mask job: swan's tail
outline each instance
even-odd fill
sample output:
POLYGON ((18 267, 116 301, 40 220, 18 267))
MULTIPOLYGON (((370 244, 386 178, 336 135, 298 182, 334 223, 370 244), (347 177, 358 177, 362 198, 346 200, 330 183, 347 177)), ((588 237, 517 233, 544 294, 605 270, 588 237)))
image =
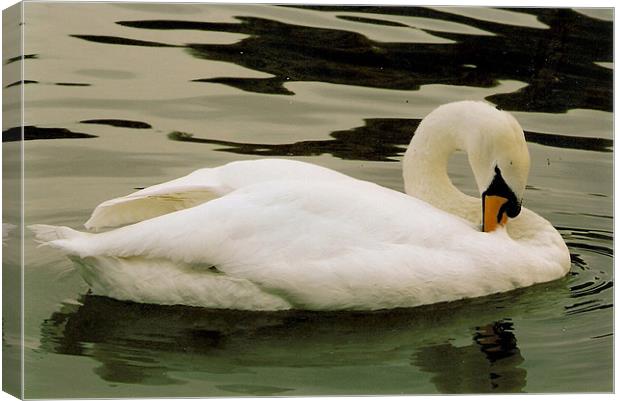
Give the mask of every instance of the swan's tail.
POLYGON ((193 265, 180 261, 175 261, 164 258, 150 258, 145 255, 122 256, 118 249, 103 249, 105 242, 98 239, 107 234, 84 233, 67 227, 36 224, 27 227, 34 233, 36 240, 45 246, 49 246, 60 250, 73 262, 79 274, 89 286, 93 294, 105 296, 126 301, 171 305, 186 305, 215 308, 258 310, 276 310, 291 309, 291 304, 279 296, 265 291, 249 280, 233 277, 209 270, 209 265, 193 265))
POLYGON ((49 246, 60 250, 69 255, 77 255, 81 257, 88 253, 90 243, 87 238, 95 234, 86 233, 74 230, 68 227, 60 226, 55 226, 39 224, 27 226, 35 234, 35 240, 40 243, 40 246, 49 246))
POLYGON ((28 227, 35 235, 36 240, 41 243, 49 243, 49 242, 61 239, 70 239, 78 237, 85 235, 85 234, 67 227, 61 226, 56 226, 40 224, 29 225, 28 227))

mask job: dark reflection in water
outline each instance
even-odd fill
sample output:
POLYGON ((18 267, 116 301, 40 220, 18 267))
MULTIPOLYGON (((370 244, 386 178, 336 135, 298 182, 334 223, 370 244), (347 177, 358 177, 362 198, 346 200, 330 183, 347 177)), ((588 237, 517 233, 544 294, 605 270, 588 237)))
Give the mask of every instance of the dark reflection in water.
MULTIPOLYGON (((101 364, 94 370, 104 381, 163 385, 181 382, 174 377, 174 372, 233 373, 251 372, 254 367, 328 368, 332 367, 393 365, 402 362, 403 370, 412 364, 435 375, 434 382, 440 392, 520 391, 525 383, 526 370, 517 367, 522 360, 510 322, 504 319, 482 324, 474 322, 500 315, 510 300, 496 296, 493 304, 498 308, 489 308, 487 303, 474 300, 409 309, 373 312, 336 312, 326 313, 291 311, 273 313, 215 310, 178 306, 163 306, 127 303, 101 297, 85 295, 82 305, 65 305, 41 324, 42 349, 49 352, 92 357, 101 364), (441 335, 442 330, 452 332, 473 330, 471 345, 457 348, 450 344, 450 334, 441 335), (446 383, 450 375, 466 384, 460 390, 446 383)), ((287 388, 239 389, 240 392, 264 395, 282 392, 287 388)))
POLYGON ((424 347, 413 356, 413 363, 421 367, 423 371, 433 373, 432 381, 440 392, 449 394, 464 393, 511 393, 522 392, 526 384, 527 371, 519 366, 524 360, 517 345, 517 341, 514 335, 512 322, 507 321, 501 321, 475 328, 476 332, 473 337, 474 343, 463 347, 456 347, 448 343, 424 347))
MULTIPOLYGON (((37 84, 41 83, 40 81, 32 80, 19 80, 21 81, 16 81, 12 83, 5 86, 4 88, 8 88, 25 84, 37 84)), ((56 83, 51 83, 51 84, 59 86, 79 86, 83 87, 90 86, 92 84, 84 83, 60 82, 56 83)))
MULTIPOLYGON (((95 138, 98 136, 95 135, 71 131, 65 128, 42 128, 34 126, 24 126, 24 140, 56 139, 81 138, 95 138)), ((22 131, 21 127, 13 127, 2 132, 2 142, 20 141, 22 137, 22 131)))
POLYGON ((355 16, 337 16, 337 18, 348 21, 359 22, 377 25, 389 26, 402 27, 408 27, 408 25, 399 23, 397 22, 371 18, 355 16))
POLYGON ((58 86, 64 86, 83 87, 87 87, 92 85, 88 83, 83 83, 65 82, 58 82, 54 84, 58 86))
POLYGON ((612 139, 571 136, 559 135, 547 133, 541 133, 525 131, 525 135, 526 141, 552 147, 582 150, 586 150, 604 152, 612 152, 613 143, 612 139))
MULTIPOLYGON (((269 144, 245 143, 196 137, 191 134, 180 132, 171 132, 168 137, 175 141, 221 145, 226 147, 216 150, 241 154, 265 156, 314 156, 324 154, 329 154, 342 159, 380 161, 397 161, 397 157, 403 153, 420 121, 419 119, 394 119, 365 119, 365 125, 348 130, 336 131, 329 135, 334 139, 322 140, 310 140, 297 142, 289 144, 269 144)), ((612 151, 613 141, 608 139, 566 136, 545 133, 525 132, 527 141, 553 147, 610 152, 612 151)))
POLYGON ((282 86, 282 82, 280 78, 276 77, 270 78, 244 78, 222 77, 217 78, 199 79, 192 80, 192 82, 201 82, 218 83, 231 86, 245 91, 259 93, 285 95, 294 95, 294 92, 291 91, 282 86))
POLYGON ((410 142, 412 136, 420 121, 419 119, 365 119, 365 125, 348 130, 336 131, 329 135, 334 139, 324 140, 310 140, 287 144, 267 144, 245 143, 198 138, 186 133, 176 132, 169 134, 169 138, 176 141, 202 143, 227 146, 219 150, 234 153, 267 156, 314 156, 324 154, 329 154, 342 159, 381 161, 396 161, 398 156, 404 151, 404 146, 410 142))
POLYGON ((157 42, 138 40, 113 36, 101 35, 70 35, 73 37, 97 43, 107 44, 122 45, 136 46, 149 47, 176 47, 178 46, 157 42))
POLYGON ((12 57, 7 59, 4 64, 6 65, 10 64, 14 62, 20 61, 23 59, 37 59, 39 55, 35 54, 27 54, 22 57, 23 56, 18 56, 12 57))
POLYGON ((89 120, 83 120, 79 122, 85 124, 92 124, 107 125, 115 127, 129 128, 138 129, 149 129, 153 127, 149 124, 144 122, 139 121, 116 119, 93 119, 89 120))
MULTIPOLYGON (((453 33, 425 30, 432 35, 457 42, 448 44, 388 43, 373 41, 358 33, 290 24, 262 18, 238 16, 239 23, 220 23, 168 20, 120 21, 120 25, 137 28, 166 30, 187 29, 240 33, 250 36, 234 44, 188 44, 189 51, 194 57, 229 62, 276 76, 265 80, 225 77, 199 79, 199 81, 224 83, 245 90, 264 93, 293 94, 282 85, 289 81, 316 81, 347 85, 406 90, 417 90, 421 85, 436 84, 493 87, 501 80, 511 79, 526 82, 527 86, 515 93, 491 95, 487 99, 507 110, 562 112, 575 108, 582 108, 612 111, 612 71, 594 63, 613 60, 613 23, 585 16, 569 9, 518 9, 514 12, 533 14, 550 29, 542 29, 507 25, 416 7, 318 7, 314 10, 373 13, 372 19, 378 20, 377 14, 385 14, 424 17, 461 23, 494 33, 494 36, 453 33)), ((98 37, 97 42, 131 44, 129 39, 98 37)), ((133 43, 142 46, 149 44, 133 43)))
POLYGON ((39 83, 39 81, 33 80, 19 80, 5 86, 4 88, 8 88, 21 85, 24 84, 35 84, 39 83))

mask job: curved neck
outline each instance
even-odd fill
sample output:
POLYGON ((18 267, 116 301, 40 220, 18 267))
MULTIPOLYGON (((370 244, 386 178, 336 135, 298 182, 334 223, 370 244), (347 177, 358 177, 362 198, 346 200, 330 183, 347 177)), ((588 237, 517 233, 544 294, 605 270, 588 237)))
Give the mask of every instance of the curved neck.
POLYGON ((450 156, 457 150, 468 150, 462 134, 468 119, 466 116, 444 120, 434 118, 431 114, 421 122, 405 154, 403 161, 403 173, 405 192, 410 195, 427 202, 438 208, 466 219, 475 224, 480 224, 481 216, 481 205, 479 200, 463 193, 454 186, 449 178, 447 169, 450 156))

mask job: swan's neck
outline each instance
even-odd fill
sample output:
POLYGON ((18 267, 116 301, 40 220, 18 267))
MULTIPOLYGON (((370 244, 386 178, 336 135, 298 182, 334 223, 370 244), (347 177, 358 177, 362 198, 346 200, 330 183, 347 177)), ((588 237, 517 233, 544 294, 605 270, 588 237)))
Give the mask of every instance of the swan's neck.
POLYGON ((448 162, 451 155, 458 150, 467 150, 467 144, 462 133, 464 122, 456 123, 449 121, 427 118, 419 126, 405 154, 403 161, 403 172, 405 189, 406 193, 429 203, 441 209, 464 218, 475 224, 479 224, 481 219, 481 204, 479 200, 463 193, 453 185, 448 175, 448 162))

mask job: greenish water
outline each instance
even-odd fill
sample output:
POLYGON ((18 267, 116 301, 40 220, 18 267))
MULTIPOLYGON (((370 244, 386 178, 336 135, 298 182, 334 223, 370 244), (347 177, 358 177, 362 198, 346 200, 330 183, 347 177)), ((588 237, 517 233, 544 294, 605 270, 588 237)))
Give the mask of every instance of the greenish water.
MULTIPOLYGON (((26 136, 25 222, 81 227, 99 202, 206 167, 241 159, 285 157, 312 162, 402 191, 400 158, 420 119, 437 105, 461 99, 485 99, 513 113, 525 129, 533 164, 524 204, 554 223, 569 246, 573 263, 569 275, 561 280, 490 297, 412 309, 358 313, 255 313, 131 304, 88 295, 88 289, 64 256, 36 244, 26 233, 24 346, 26 398, 273 395, 598 392, 612 392, 613 358, 613 251, 612 14, 611 10, 375 8, 302 8, 267 6, 26 3, 25 83, 3 82, 6 97, 13 98, 24 84, 26 136)), ((464 155, 455 156, 449 168, 455 184, 470 194, 476 190, 464 155)), ((4 163, 16 161, 18 144, 9 140, 19 133, 4 125, 4 163)), ((3 332, 4 355, 15 359, 17 332, 3 332)), ((9 261, 4 274, 18 275, 17 260, 9 261)), ((6 63, 5 69, 21 68, 22 60, 6 63)), ((9 247, 20 230, 12 230, 6 239, 9 247)), ((6 111, 18 110, 18 104, 9 100, 6 111)), ((17 178, 4 176, 8 188, 17 178)))

